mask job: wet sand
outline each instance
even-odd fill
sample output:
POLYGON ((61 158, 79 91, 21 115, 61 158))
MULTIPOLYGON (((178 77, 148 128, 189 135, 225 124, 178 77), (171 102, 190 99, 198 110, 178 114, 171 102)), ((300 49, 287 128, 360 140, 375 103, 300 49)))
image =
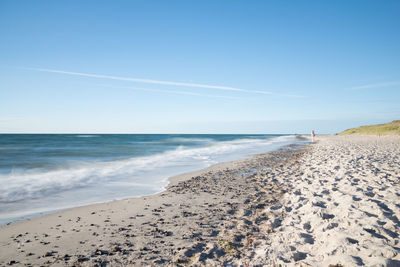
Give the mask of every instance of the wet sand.
POLYGON ((269 230, 263 226, 270 218, 264 209, 277 203, 285 191, 278 181, 268 175, 272 166, 298 166, 294 163, 303 152, 287 146, 284 150, 257 155, 250 159, 217 164, 205 170, 173 177, 166 191, 156 195, 85 206, 71 209, 34 219, 15 223, 0 228, 0 264, 37 265, 53 264, 58 265, 117 265, 121 264, 141 266, 145 265, 190 264, 196 262, 207 264, 235 261, 239 258, 252 256, 247 254, 249 248, 257 246, 256 240, 266 235, 269 230))
POLYGON ((167 190, 156 195, 80 207, 26 221, 14 223, 0 228, 0 265, 10 265, 95 266, 133 266, 238 265, 247 266, 262 265, 267 266, 282 265, 325 266, 339 264, 346 266, 369 265, 383 266, 400 263, 399 227, 400 205, 400 137, 319 136, 316 143, 296 149, 289 147, 279 151, 257 155, 249 159, 215 165, 205 170, 173 178, 167 190))

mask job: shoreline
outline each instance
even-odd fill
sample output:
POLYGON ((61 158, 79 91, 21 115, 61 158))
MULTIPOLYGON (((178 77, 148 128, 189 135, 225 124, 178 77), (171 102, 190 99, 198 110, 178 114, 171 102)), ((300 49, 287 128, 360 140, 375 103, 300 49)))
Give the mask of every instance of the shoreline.
MULTIPOLYGON (((30 215, 23 216, 19 216, 17 220, 6 223, 0 225, 0 229, 9 225, 15 224, 42 218, 42 217, 49 216, 64 212, 71 210, 93 206, 101 205, 113 202, 120 201, 127 201, 125 200, 144 198, 159 195, 166 191, 169 187, 190 179, 195 176, 198 176, 204 173, 221 169, 223 169, 237 163, 244 161, 249 160, 255 157, 273 152, 280 151, 284 150, 289 147, 295 147, 300 148, 306 146, 312 142, 308 143, 300 144, 294 144, 286 145, 275 150, 263 153, 252 154, 245 158, 241 159, 223 162, 219 162, 211 165, 202 169, 186 172, 166 178, 168 184, 164 187, 162 191, 153 194, 136 196, 128 197, 120 199, 116 199, 103 202, 98 202, 71 207, 56 209, 58 210, 38 212, 31 216, 34 217, 29 217, 30 215)), ((310 139, 302 134, 301 136, 296 137, 305 140, 310 139)))
POLYGON ((222 265, 301 266, 399 266, 400 259, 400 137, 342 136, 316 136, 316 142, 294 149, 285 149, 256 155, 248 159, 217 164, 199 172, 185 174, 172 179, 167 189, 159 194, 140 198, 133 198, 81 207, 0 228, 0 265, 14 264, 68 266, 105 266, 109 265, 150 266, 222 265))
MULTIPOLYGON (((183 179, 190 179, 190 175, 200 174, 208 170, 216 169, 221 164, 234 162, 249 159, 261 153, 257 153, 255 154, 250 154, 245 157, 240 159, 218 162, 211 165, 207 167, 191 171, 180 173, 163 179, 163 181, 166 181, 166 185, 159 191, 154 193, 118 198, 110 199, 103 201, 99 201, 88 203, 84 203, 77 205, 73 206, 61 207, 51 210, 41 210, 35 211, 26 215, 16 215, 10 218, 10 222, 8 219, 1 219, 2 223, 0 223, 0 228, 4 226, 20 222, 31 220, 45 216, 65 211, 71 209, 87 206, 102 204, 109 202, 118 201, 134 198, 138 198, 147 197, 159 194, 167 190, 170 185, 176 181, 180 181, 183 179)), ((260 154, 276 151, 288 146, 301 146, 309 144, 307 143, 292 143, 294 144, 284 145, 267 152, 263 152, 260 154)), ((305 141, 310 139, 303 135, 299 135, 295 137, 299 140, 305 141)))
MULTIPOLYGON (((238 205, 240 201, 229 202, 236 197, 231 196, 227 197, 225 193, 209 201, 210 196, 215 196, 209 192, 202 192, 201 183, 193 186, 201 196, 195 199, 187 187, 191 181, 199 182, 199 178, 211 179, 213 175, 225 173, 229 177, 234 176, 241 177, 252 176, 255 165, 259 165, 260 158, 267 158, 269 165, 274 165, 272 161, 281 161, 274 156, 276 154, 282 155, 290 153, 298 154, 300 145, 290 145, 276 151, 253 155, 249 158, 234 161, 218 163, 202 170, 186 173, 169 178, 169 183, 165 190, 155 195, 131 198, 76 207, 26 220, 13 222, 8 225, 0 226, 0 250, 4 251, 0 257, 0 264, 12 263, 13 261, 21 263, 46 264, 55 260, 61 264, 69 264, 73 262, 88 263, 98 259, 91 257, 93 246, 87 244, 93 238, 94 228, 96 229, 96 237, 100 236, 99 230, 109 240, 114 235, 107 232, 107 228, 113 225, 124 225, 127 220, 134 221, 140 224, 135 226, 131 224, 130 228, 135 228, 128 232, 139 232, 143 231, 141 224, 145 225, 158 218, 160 213, 156 214, 148 214, 150 210, 164 209, 169 206, 174 208, 170 210, 171 220, 176 221, 173 227, 181 228, 178 218, 191 218, 193 213, 191 207, 186 207, 181 203, 204 202, 197 208, 208 215, 213 215, 203 203, 215 202, 207 205, 217 206, 225 202, 224 207, 231 205, 238 205), (110 223, 113 217, 119 218, 119 223, 110 223), (124 210, 128 210, 132 216, 125 217, 124 210), (143 218, 147 216, 151 217, 150 221, 143 222, 143 218), (16 245, 19 249, 13 252, 15 248, 12 244, 16 245), (80 223, 87 220, 86 225, 80 223), (185 210, 183 216, 181 210, 185 210), (86 255, 82 252, 86 250, 86 255), (298 149, 293 150, 294 146, 298 149)), ((106 240, 96 238, 98 243, 105 243, 95 247, 103 249, 113 243, 121 243, 120 237, 114 242, 103 242, 106 240)), ((222 189, 231 181, 224 179, 217 181, 213 178, 210 184, 216 184, 222 189), (217 184, 223 182, 224 186, 217 184)), ((128 254, 128 249, 136 246, 127 246, 124 251, 127 255, 125 262, 132 265, 128 257, 132 257, 132 250, 128 254)), ((176 239, 178 228, 173 231, 165 231, 176 239)), ((181 247, 175 254, 184 248, 190 249, 190 242, 181 247)), ((207 217, 191 219, 191 225, 200 219, 207 217)), ((241 180, 237 187, 247 186, 241 180)), ((145 242, 146 237, 141 237, 138 243, 145 242)), ((119 230, 119 226, 115 232, 122 233, 127 230, 119 230)), ((183 253, 183 261, 187 260, 188 256, 183 253)), ((117 253, 106 257, 116 258, 117 253)), ((215 224, 219 225, 220 218, 215 220, 215 224)), ((142 264, 150 264, 147 259, 142 264)), ((112 251, 112 248, 107 248, 107 251, 112 251)))

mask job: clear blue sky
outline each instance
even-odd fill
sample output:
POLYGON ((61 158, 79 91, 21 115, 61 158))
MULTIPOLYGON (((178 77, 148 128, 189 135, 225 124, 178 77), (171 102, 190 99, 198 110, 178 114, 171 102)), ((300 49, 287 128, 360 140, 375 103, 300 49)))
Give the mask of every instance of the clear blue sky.
POLYGON ((147 1, 0 1, 0 132, 74 133, 78 132, 135 133, 307 133, 313 128, 319 133, 334 133, 360 124, 381 123, 400 118, 400 1, 147 1))

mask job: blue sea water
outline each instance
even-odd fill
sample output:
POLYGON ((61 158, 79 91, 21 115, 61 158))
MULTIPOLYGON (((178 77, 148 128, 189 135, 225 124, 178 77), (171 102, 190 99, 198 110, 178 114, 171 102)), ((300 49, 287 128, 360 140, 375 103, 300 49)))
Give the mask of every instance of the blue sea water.
POLYGON ((0 224, 45 213, 76 206, 130 197, 154 194, 163 190, 167 186, 169 177, 186 172, 202 169, 216 163, 244 158, 252 154, 275 150, 283 146, 301 141, 292 136, 284 135, 188 135, 168 134, 160 135, 138 134, 0 134, 0 224))

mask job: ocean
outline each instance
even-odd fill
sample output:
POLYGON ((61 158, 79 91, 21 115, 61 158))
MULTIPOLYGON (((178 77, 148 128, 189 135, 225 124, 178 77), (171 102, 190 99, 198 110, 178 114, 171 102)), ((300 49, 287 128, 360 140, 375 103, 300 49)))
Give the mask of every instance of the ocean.
POLYGON ((22 219, 30 218, 43 214, 77 206, 120 199, 154 194, 163 191, 168 184, 168 178, 183 173, 202 169, 219 162, 241 159, 253 154, 276 150, 286 145, 304 142, 290 135, 218 135, 142 134, 0 134, 0 224, 22 219))

